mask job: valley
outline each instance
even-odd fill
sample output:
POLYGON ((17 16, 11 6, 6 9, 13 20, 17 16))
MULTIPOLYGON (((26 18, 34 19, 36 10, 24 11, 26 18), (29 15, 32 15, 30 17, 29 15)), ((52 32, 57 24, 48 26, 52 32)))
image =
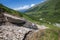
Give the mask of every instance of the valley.
MULTIPOLYGON (((26 9, 26 10, 27 11, 23 10, 20 12, 20 10, 14 10, 2 4, 0 4, 0 40, 60 40, 60 0, 47 0, 41 3, 37 4, 36 4, 32 7, 28 9, 26 9)), ((25 9, 25 7, 21 8, 19 9, 23 9, 23 8, 25 9)), ((28 8, 30 6, 25 6, 28 8)))

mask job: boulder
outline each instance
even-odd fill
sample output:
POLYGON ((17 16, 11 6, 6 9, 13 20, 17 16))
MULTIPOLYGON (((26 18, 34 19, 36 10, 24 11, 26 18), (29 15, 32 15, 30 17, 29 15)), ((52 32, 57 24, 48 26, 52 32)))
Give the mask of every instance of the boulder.
POLYGON ((4 15, 7 22, 8 20, 8 22, 21 26, 19 25, 24 25, 26 23, 24 19, 19 17, 14 16, 6 13, 4 13, 4 15))
POLYGON ((32 29, 37 30, 38 28, 35 24, 27 21, 23 26, 27 28, 28 28, 32 29))

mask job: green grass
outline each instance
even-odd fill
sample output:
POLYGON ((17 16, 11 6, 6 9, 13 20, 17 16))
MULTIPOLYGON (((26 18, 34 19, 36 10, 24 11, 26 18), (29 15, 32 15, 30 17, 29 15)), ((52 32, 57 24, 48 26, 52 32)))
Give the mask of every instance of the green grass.
POLYGON ((60 28, 56 26, 55 26, 52 24, 42 24, 45 25, 46 27, 50 27, 48 28, 55 30, 60 30, 60 28))
POLYGON ((7 13, 13 15, 21 17, 23 16, 22 13, 9 8, 1 4, 0 5, 0 10, 2 10, 7 13))
POLYGON ((57 0, 48 0, 44 2, 33 7, 29 9, 28 10, 26 13, 31 19, 38 21, 41 21, 38 19, 42 18, 43 19, 42 22, 46 22, 47 24, 47 21, 53 23, 60 23, 60 7, 59 3, 60 5, 60 0, 56 1, 57 0))
POLYGON ((23 17, 27 20, 33 23, 37 21, 31 19, 30 17, 25 14, 23 14, 23 17))

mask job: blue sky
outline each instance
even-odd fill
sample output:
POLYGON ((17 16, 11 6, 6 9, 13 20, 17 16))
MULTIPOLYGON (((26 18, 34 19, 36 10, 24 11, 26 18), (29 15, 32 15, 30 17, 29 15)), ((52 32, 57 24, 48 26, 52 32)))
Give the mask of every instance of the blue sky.
POLYGON ((1 3, 6 6, 12 9, 16 10, 20 10, 27 9, 34 6, 39 3, 44 2, 44 0, 0 0, 0 4, 1 3))

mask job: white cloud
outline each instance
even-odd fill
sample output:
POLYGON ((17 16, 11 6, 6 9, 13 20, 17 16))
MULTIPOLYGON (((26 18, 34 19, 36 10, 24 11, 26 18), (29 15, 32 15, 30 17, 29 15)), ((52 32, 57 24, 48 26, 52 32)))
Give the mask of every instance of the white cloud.
POLYGON ((31 4, 31 7, 35 6, 35 4, 31 4))
POLYGON ((30 8, 31 7, 35 6, 35 4, 30 4, 32 5, 27 5, 21 6, 17 8, 12 8, 15 10, 25 10, 30 8))
POLYGON ((42 0, 41 3, 45 2, 47 0, 42 0))
POLYGON ((29 5, 26 5, 21 7, 15 8, 14 9, 14 10, 18 10, 29 9, 30 8, 29 5))

